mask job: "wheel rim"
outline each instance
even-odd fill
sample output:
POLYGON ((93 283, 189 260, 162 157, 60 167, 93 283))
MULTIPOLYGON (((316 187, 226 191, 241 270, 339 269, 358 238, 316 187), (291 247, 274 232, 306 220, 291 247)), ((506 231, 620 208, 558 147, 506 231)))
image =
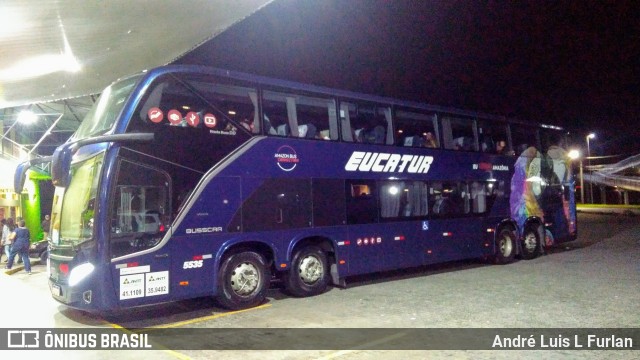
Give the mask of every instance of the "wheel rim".
POLYGON ((256 291, 260 283, 260 274, 258 268, 252 263, 245 262, 238 265, 232 273, 230 279, 231 287, 236 294, 240 296, 247 296, 256 291))
POLYGON ((513 249, 513 244, 512 240, 510 236, 506 234, 504 234, 501 238, 498 245, 499 245, 499 249, 503 257, 508 257, 510 256, 513 249))
POLYGON ((319 259, 314 256, 307 256, 300 262, 299 271, 299 275, 303 282, 310 284, 315 282, 322 278, 324 271, 324 267, 322 263, 319 259))
POLYGON ((537 239, 534 233, 529 232, 525 237, 524 241, 525 247, 528 252, 532 252, 535 251, 537 244, 537 239))

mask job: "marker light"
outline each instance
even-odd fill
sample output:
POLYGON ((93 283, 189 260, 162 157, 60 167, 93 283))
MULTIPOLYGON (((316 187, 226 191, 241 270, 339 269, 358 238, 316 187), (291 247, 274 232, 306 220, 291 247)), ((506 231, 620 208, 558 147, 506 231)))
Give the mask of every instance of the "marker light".
POLYGON ((74 286, 80 282, 90 274, 92 273, 95 268, 91 263, 85 263, 73 268, 70 273, 68 282, 69 286, 74 286))

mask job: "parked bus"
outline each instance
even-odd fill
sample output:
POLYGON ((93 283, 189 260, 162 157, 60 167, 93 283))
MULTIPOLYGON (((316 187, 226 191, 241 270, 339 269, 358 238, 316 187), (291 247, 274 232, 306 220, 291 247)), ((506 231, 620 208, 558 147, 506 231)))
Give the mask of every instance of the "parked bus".
MULTIPOLYGON (((517 258, 533 259, 553 244, 575 239, 577 232, 573 177, 561 128, 515 121, 494 116, 196 66, 165 66, 118 81, 107 87, 69 141, 57 148, 51 159, 55 189, 50 235, 49 284, 53 297, 64 305, 90 311, 106 311, 212 295, 224 308, 242 309, 263 303, 272 279, 279 278, 290 295, 301 297, 321 294, 332 285, 344 287, 349 276, 472 258, 490 258, 503 265, 517 258)), ((15 173, 18 191, 28 163, 15 173)))

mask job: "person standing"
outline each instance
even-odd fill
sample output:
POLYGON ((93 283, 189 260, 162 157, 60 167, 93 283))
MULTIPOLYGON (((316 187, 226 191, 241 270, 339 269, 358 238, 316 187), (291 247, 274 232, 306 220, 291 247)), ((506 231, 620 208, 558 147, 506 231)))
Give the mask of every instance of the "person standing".
POLYGON ((4 239, 3 233, 4 235, 4 228, 6 223, 6 219, 2 218, 0 221, 0 261, 1 263, 2 255, 4 252, 4 248, 5 244, 4 239))
POLYGON ((22 258, 24 265, 24 269, 30 276, 31 270, 29 255, 30 238, 30 234, 29 230, 25 226, 26 224, 24 220, 20 220, 17 227, 11 236, 12 236, 13 244, 12 244, 8 263, 6 269, 11 269, 13 264, 13 260, 16 254, 20 254, 22 258))
POLYGON ((7 257, 7 260, 4 261, 7 262, 10 255, 10 253, 12 242, 11 235, 13 232, 15 228, 14 222, 13 218, 8 218, 3 226, 2 239, 2 243, 4 246, 4 250, 7 257))
POLYGON ((41 224, 42 229, 44 234, 43 239, 44 240, 48 240, 48 236, 50 228, 50 217, 47 213, 44 220, 41 224))

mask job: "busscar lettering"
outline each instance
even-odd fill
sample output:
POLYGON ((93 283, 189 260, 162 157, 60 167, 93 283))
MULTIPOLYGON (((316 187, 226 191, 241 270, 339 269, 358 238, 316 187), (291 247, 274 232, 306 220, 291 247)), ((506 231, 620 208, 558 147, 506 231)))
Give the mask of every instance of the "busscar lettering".
POLYGON ((224 228, 220 227, 206 227, 202 228, 190 228, 186 229, 186 233, 189 234, 211 233, 214 232, 222 232, 224 228))
POLYGON ((434 159, 432 156, 413 155, 403 154, 405 155, 385 153, 366 152, 354 151, 345 165, 345 171, 371 172, 410 173, 419 173, 424 174, 428 172, 434 159))

